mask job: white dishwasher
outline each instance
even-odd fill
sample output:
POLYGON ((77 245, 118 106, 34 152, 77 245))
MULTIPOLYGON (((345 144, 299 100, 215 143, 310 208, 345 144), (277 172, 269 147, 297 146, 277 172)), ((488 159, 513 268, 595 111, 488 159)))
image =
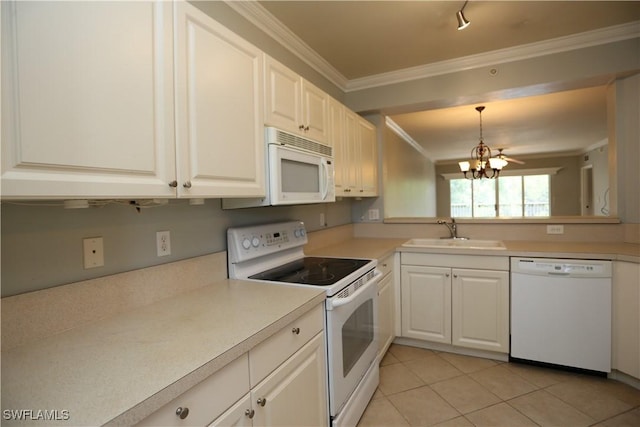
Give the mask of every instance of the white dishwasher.
POLYGON ((606 373, 611 371, 611 261, 537 258, 511 258, 511 342, 510 357, 514 360, 531 361, 606 373))

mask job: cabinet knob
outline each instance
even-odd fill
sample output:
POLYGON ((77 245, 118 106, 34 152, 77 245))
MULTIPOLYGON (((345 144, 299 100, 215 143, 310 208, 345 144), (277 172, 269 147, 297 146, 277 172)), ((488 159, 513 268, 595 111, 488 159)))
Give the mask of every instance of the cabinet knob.
POLYGON ((246 409, 245 412, 245 416, 246 416, 250 419, 254 418, 255 412, 253 409, 246 409))
POLYGON ((176 188, 178 184, 179 183, 175 180, 172 181, 168 183, 169 187, 176 188))
POLYGON ((364 190, 362 189, 358 190, 361 192, 364 192, 364 190))
POLYGON ((300 332, 300 328, 299 327, 295 327, 292 329, 292 333, 298 335, 299 335, 300 332))
POLYGON ((304 126, 304 131, 309 131, 310 129, 309 125, 308 127, 307 125, 305 128, 304 126))
POLYGON ((180 419, 184 420, 189 415, 189 411, 188 407, 178 407, 176 410, 176 414, 180 419))
POLYGON ((264 407, 266 403, 266 398, 258 398, 257 400, 257 404, 262 407, 264 407))
POLYGON ((183 185, 184 188, 191 188, 192 186, 192 185, 190 181, 186 181, 183 185))
POLYGON ((450 277, 450 275, 451 274, 447 273, 446 272, 445 277, 450 277))
POLYGON ((453 277, 456 278, 459 276, 456 274, 454 274, 453 277))
POLYGON ((304 125, 299 125, 299 130, 304 130, 304 125))

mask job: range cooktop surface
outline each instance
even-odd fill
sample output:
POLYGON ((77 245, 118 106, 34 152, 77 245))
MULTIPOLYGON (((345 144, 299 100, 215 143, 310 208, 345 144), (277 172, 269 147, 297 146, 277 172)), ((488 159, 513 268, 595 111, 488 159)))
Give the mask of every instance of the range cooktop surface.
POLYGON ((250 279, 264 280, 287 283, 303 284, 317 286, 329 286, 336 283, 350 274, 356 271, 370 262, 369 260, 342 258, 305 257, 251 276, 250 279))

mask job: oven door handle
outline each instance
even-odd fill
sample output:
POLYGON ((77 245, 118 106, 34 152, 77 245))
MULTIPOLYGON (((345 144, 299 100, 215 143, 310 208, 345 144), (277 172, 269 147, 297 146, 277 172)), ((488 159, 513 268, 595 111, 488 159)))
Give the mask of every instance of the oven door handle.
POLYGON ((356 292, 349 296, 345 298, 327 299, 327 310, 332 310, 341 306, 346 305, 354 301, 361 294, 367 291, 370 286, 374 286, 382 275, 380 271, 376 269, 373 277, 366 283, 359 288, 356 292))

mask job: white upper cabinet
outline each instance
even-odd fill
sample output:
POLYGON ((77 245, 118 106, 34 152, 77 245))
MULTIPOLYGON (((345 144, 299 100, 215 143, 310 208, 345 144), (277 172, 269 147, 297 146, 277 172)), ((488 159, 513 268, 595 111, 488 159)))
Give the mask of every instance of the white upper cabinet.
POLYGON ((2 2, 2 198, 55 198, 262 197, 265 193, 263 115, 263 53, 187 2, 2 2))
POLYGON ((177 152, 178 190, 179 197, 260 197, 265 195, 263 111, 263 52, 235 34, 187 2, 176 2, 176 138, 177 152))
MULTIPOLYGON (((374 126, 356 113, 344 108, 342 122, 342 137, 334 139, 336 195, 350 197, 372 197, 378 195, 377 174, 377 165, 378 161, 376 131, 374 126)), ((337 106, 331 106, 330 112, 333 119, 334 111, 338 110, 337 106)), ((337 132, 332 128, 330 134, 333 135, 337 132)), ((336 121, 332 120, 331 125, 333 126, 336 121)))
POLYGON ((167 184, 175 179, 173 97, 172 3, 166 2, 3 2, 2 8, 2 198, 46 198, 83 197, 102 198, 128 196, 171 197, 176 192, 167 184))
POLYGON ((328 139, 329 117, 328 113, 329 96, 321 90, 305 80, 296 73, 273 59, 267 56, 265 60, 265 125, 273 126, 308 138, 326 144, 328 139))

